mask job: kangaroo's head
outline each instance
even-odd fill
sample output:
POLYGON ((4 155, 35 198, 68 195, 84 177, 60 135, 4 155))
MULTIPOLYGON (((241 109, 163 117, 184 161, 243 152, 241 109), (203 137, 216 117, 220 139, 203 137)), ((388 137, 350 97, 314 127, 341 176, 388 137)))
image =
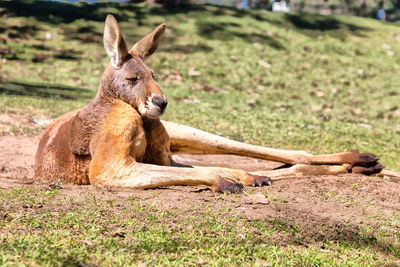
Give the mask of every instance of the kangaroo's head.
POLYGON ((123 38, 118 24, 116 20, 112 15, 108 15, 105 22, 104 39, 104 47, 111 61, 103 75, 102 82, 103 94, 120 99, 129 104, 137 110, 142 117, 153 119, 157 118, 163 114, 167 105, 167 99, 160 89, 155 80, 153 71, 145 65, 144 59, 155 52, 165 30, 165 24, 161 24, 135 44, 129 51, 123 38))

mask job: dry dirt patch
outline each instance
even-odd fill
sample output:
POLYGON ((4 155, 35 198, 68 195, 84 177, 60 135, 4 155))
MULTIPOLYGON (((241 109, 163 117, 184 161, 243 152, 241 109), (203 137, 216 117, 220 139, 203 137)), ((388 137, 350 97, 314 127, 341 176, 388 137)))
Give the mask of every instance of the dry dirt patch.
POLYGON ((0 113, 0 136, 11 135, 11 136, 31 134, 35 134, 39 133, 42 127, 36 123, 35 124, 35 119, 26 117, 21 115, 9 113, 0 113))
MULTIPOLYGON (((0 189, 4 191, 19 187, 25 187, 40 190, 46 190, 50 187, 58 186, 60 198, 72 198, 83 201, 89 195, 103 199, 116 201, 118 208, 128 205, 129 199, 138 198, 145 204, 151 204, 160 209, 177 209, 192 216, 206 205, 215 208, 216 212, 222 206, 246 221, 258 220, 272 222, 277 222, 293 229, 292 233, 287 236, 268 237, 267 241, 279 244, 294 243, 300 236, 307 244, 329 240, 344 240, 358 242, 362 236, 367 236, 376 247, 383 248, 389 244, 395 247, 399 246, 398 241, 400 233, 400 180, 393 180, 351 174, 338 176, 332 176, 297 178, 278 180, 271 187, 253 188, 247 188, 247 192, 239 195, 220 195, 200 187, 178 186, 149 190, 132 190, 116 188, 99 188, 92 186, 78 186, 57 181, 36 181, 32 179, 34 154, 39 140, 38 136, 0 136, 0 189)), ((50 207, 56 211, 68 209, 68 206, 50 207)))

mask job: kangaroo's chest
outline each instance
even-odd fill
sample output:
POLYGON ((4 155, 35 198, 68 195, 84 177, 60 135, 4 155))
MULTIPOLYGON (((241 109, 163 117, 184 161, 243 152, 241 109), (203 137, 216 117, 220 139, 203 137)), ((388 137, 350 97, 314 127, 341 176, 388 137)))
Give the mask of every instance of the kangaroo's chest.
POLYGON ((71 129, 70 142, 70 148, 74 154, 83 155, 94 155, 99 146, 103 147, 102 151, 113 151, 113 155, 121 159, 125 159, 128 155, 137 162, 142 162, 160 165, 170 165, 170 149, 169 136, 166 131, 160 120, 143 120, 139 113, 129 105, 121 101, 115 101, 112 103, 101 104, 102 109, 94 109, 89 106, 80 111, 74 118, 71 129))
MULTIPOLYGON (((99 114, 93 130, 93 134, 90 140, 89 145, 90 154, 93 156, 98 148, 100 146, 111 152, 118 159, 130 161, 128 158, 132 158, 138 162, 142 162, 148 145, 145 131, 143 127, 143 122, 139 113, 129 105, 121 101, 114 101, 104 110, 103 114, 99 114)), ((87 124, 91 121, 87 120, 87 124)))
POLYGON ((135 130, 129 143, 130 149, 130 153, 129 153, 136 161, 137 162, 143 162, 143 159, 146 152, 147 146, 146 134, 145 133, 142 127, 137 127, 139 128, 135 130))

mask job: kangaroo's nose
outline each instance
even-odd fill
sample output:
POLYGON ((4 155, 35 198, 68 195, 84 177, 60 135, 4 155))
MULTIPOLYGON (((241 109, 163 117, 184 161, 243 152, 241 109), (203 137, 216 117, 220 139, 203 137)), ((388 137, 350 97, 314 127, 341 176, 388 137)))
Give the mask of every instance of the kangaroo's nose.
POLYGON ((160 108, 161 111, 164 111, 168 103, 167 98, 165 96, 161 96, 157 95, 158 96, 153 96, 152 99, 152 103, 160 108))

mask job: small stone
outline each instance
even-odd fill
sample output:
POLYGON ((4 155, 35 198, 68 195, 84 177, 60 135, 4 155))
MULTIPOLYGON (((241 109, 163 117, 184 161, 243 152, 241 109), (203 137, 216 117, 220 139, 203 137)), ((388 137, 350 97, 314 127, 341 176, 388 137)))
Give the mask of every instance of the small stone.
POLYGON ((189 69, 188 74, 191 76, 199 76, 202 74, 200 73, 202 72, 196 71, 193 67, 189 69))
POLYGON ((253 45, 254 47, 261 48, 263 47, 261 43, 257 42, 254 42, 253 45))
POLYGON ((242 239, 245 239, 246 238, 243 234, 239 233, 237 236, 242 239))
POLYGON ((261 204, 265 205, 269 204, 269 199, 265 197, 262 193, 257 193, 255 194, 249 195, 248 198, 249 201, 255 204, 261 204))
POLYGON ((90 246, 94 246, 96 244, 92 241, 88 240, 83 240, 83 243, 90 246))
POLYGON ((207 262, 203 259, 205 258, 199 257, 198 260, 198 264, 201 265, 205 264, 207 262))
POLYGON ((247 102, 249 106, 253 107, 257 105, 258 103, 259 105, 259 101, 256 99, 252 99, 247 102))
POLYGON ((358 108, 357 108, 353 110, 353 113, 356 115, 360 115, 362 113, 362 109, 358 108))
POLYGON ((386 52, 388 56, 393 56, 396 54, 391 50, 389 50, 386 52))
POLYGON ((383 49, 387 50, 391 49, 391 46, 385 43, 383 43, 382 46, 383 49))
POLYGON ((324 97, 325 95, 326 94, 322 91, 315 91, 310 94, 313 95, 314 95, 318 97, 324 97))
POLYGON ((372 129, 372 126, 367 124, 359 124, 359 126, 367 129, 372 129))
POLYGON ((266 62, 263 60, 259 60, 258 63, 259 65, 265 68, 269 68, 272 66, 267 62, 266 62))
POLYGON ((315 112, 317 111, 321 111, 323 109, 322 105, 311 105, 311 110, 315 112))

